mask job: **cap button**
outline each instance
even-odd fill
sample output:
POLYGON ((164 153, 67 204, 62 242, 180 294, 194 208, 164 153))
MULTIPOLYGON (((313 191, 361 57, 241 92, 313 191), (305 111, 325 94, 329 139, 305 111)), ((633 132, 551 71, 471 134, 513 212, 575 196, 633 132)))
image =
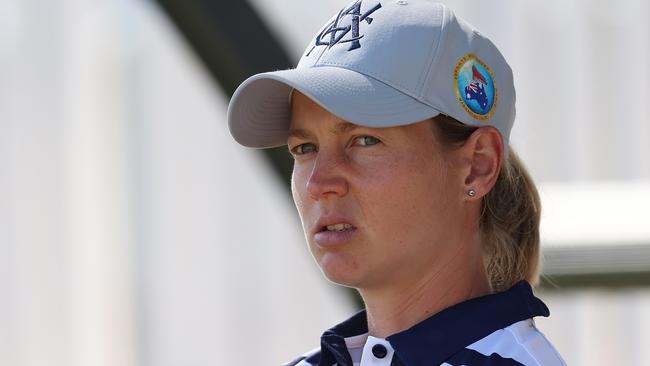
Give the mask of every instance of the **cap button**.
POLYGON ((387 354, 387 350, 385 346, 381 344, 375 344, 372 348, 372 352, 375 357, 379 359, 383 359, 387 354))

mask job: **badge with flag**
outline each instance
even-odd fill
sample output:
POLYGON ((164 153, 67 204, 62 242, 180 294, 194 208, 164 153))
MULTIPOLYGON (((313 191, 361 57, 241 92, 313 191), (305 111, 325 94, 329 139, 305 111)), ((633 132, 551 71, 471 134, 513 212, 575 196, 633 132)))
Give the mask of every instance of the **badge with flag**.
POLYGON ((497 91, 493 76, 488 66, 479 59, 474 54, 469 54, 460 59, 454 73, 456 87, 456 91, 459 101, 466 111, 476 119, 485 120, 491 117, 496 107, 497 91))

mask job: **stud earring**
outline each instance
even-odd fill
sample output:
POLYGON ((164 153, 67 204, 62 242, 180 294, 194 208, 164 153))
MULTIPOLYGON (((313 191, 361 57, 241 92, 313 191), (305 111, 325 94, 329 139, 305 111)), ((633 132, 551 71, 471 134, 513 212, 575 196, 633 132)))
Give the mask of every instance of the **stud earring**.
POLYGON ((476 196, 476 191, 474 189, 470 189, 468 192, 468 196, 472 197, 476 196))

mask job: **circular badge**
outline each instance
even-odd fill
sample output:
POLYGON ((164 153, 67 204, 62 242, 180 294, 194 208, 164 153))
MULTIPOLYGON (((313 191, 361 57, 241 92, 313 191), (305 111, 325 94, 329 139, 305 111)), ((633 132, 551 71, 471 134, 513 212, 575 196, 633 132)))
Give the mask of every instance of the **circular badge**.
POLYGON ((474 118, 480 120, 486 120, 490 118, 495 111, 498 97, 497 90, 492 72, 488 66, 473 54, 468 54, 460 59, 454 71, 454 81, 458 100, 465 110, 474 118))

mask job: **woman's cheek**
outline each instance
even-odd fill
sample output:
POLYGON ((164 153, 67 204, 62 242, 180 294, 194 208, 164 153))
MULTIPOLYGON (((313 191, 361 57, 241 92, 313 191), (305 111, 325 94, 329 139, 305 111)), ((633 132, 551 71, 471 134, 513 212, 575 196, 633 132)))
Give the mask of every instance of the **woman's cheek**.
POLYGON ((295 206, 302 220, 304 218, 305 206, 308 192, 307 191, 306 179, 309 177, 304 174, 306 173, 305 169, 294 168, 291 181, 291 191, 295 206))
POLYGON ((386 152, 381 152, 363 151, 365 152, 360 152, 350 158, 351 166, 353 170, 354 176, 363 179, 381 179, 395 173, 399 165, 395 156, 392 156, 386 152))

